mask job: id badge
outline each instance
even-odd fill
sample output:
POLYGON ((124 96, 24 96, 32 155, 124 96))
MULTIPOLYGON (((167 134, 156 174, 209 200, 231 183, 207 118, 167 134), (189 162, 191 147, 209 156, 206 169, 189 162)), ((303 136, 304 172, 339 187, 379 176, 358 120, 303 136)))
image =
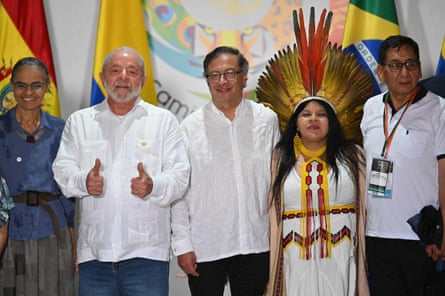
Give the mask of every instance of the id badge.
POLYGON ((393 165, 393 161, 386 159, 374 157, 371 164, 371 169, 369 177, 368 192, 373 198, 391 198, 392 194, 393 165))

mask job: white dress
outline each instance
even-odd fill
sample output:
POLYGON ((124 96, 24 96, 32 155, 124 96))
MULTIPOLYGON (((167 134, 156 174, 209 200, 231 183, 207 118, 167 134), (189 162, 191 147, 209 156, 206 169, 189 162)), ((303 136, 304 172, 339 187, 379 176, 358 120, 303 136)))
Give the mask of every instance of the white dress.
POLYGON ((321 258, 321 241, 317 234, 323 235, 326 229, 321 227, 318 209, 319 205, 316 197, 313 202, 313 209, 315 213, 308 221, 298 215, 302 213, 301 188, 301 178, 294 169, 290 172, 284 183, 284 208, 285 212, 283 216, 283 249, 285 285, 288 296, 306 296, 355 295, 356 287, 356 264, 355 257, 356 223, 354 187, 353 182, 344 166, 339 165, 338 187, 331 171, 329 173, 329 202, 330 212, 327 224, 331 234, 330 243, 325 240, 330 247, 330 258, 321 258), (306 221, 310 226, 310 233, 315 236, 310 246, 310 258, 304 258, 305 247, 301 240, 306 237, 305 225, 299 227, 306 221))

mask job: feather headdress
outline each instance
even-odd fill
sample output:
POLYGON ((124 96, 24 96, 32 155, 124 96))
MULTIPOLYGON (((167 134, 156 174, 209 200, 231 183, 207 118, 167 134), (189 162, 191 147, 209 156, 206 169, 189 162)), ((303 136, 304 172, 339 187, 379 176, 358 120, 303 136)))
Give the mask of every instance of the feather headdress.
POLYGON ((303 13, 301 8, 299 14, 293 10, 293 20, 296 43, 277 52, 269 62, 259 79, 256 91, 259 101, 273 109, 278 115, 280 119, 280 127, 283 131, 297 104, 307 97, 320 97, 331 103, 335 110, 347 138, 360 142, 361 138, 359 126, 365 100, 374 94, 372 78, 358 62, 354 55, 343 51, 337 44, 332 45, 328 40, 332 16, 332 12, 322 11, 317 27, 315 25, 314 7, 311 7, 308 33, 306 33, 303 13))

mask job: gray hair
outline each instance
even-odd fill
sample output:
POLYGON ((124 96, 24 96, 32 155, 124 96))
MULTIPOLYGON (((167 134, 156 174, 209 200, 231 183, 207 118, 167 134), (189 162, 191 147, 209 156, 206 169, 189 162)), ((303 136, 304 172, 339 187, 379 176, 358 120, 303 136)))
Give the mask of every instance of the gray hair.
POLYGON ((127 52, 136 56, 142 69, 143 75, 145 78, 146 74, 145 67, 145 63, 143 57, 134 49, 130 47, 126 46, 122 46, 115 49, 108 53, 104 60, 102 68, 102 73, 104 73, 106 68, 109 64, 113 56, 119 52, 127 52))

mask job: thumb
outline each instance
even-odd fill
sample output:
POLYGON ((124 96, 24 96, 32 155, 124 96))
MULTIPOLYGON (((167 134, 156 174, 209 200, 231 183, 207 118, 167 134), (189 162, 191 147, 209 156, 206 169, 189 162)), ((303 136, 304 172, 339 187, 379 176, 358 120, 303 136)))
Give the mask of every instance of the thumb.
POLYGON ((96 158, 94 167, 92 168, 93 176, 99 176, 99 172, 101 164, 100 159, 96 158))
POLYGON ((147 175, 147 174, 144 170, 143 163, 141 162, 139 162, 137 166, 138 171, 139 173, 139 177, 143 177, 147 175))

